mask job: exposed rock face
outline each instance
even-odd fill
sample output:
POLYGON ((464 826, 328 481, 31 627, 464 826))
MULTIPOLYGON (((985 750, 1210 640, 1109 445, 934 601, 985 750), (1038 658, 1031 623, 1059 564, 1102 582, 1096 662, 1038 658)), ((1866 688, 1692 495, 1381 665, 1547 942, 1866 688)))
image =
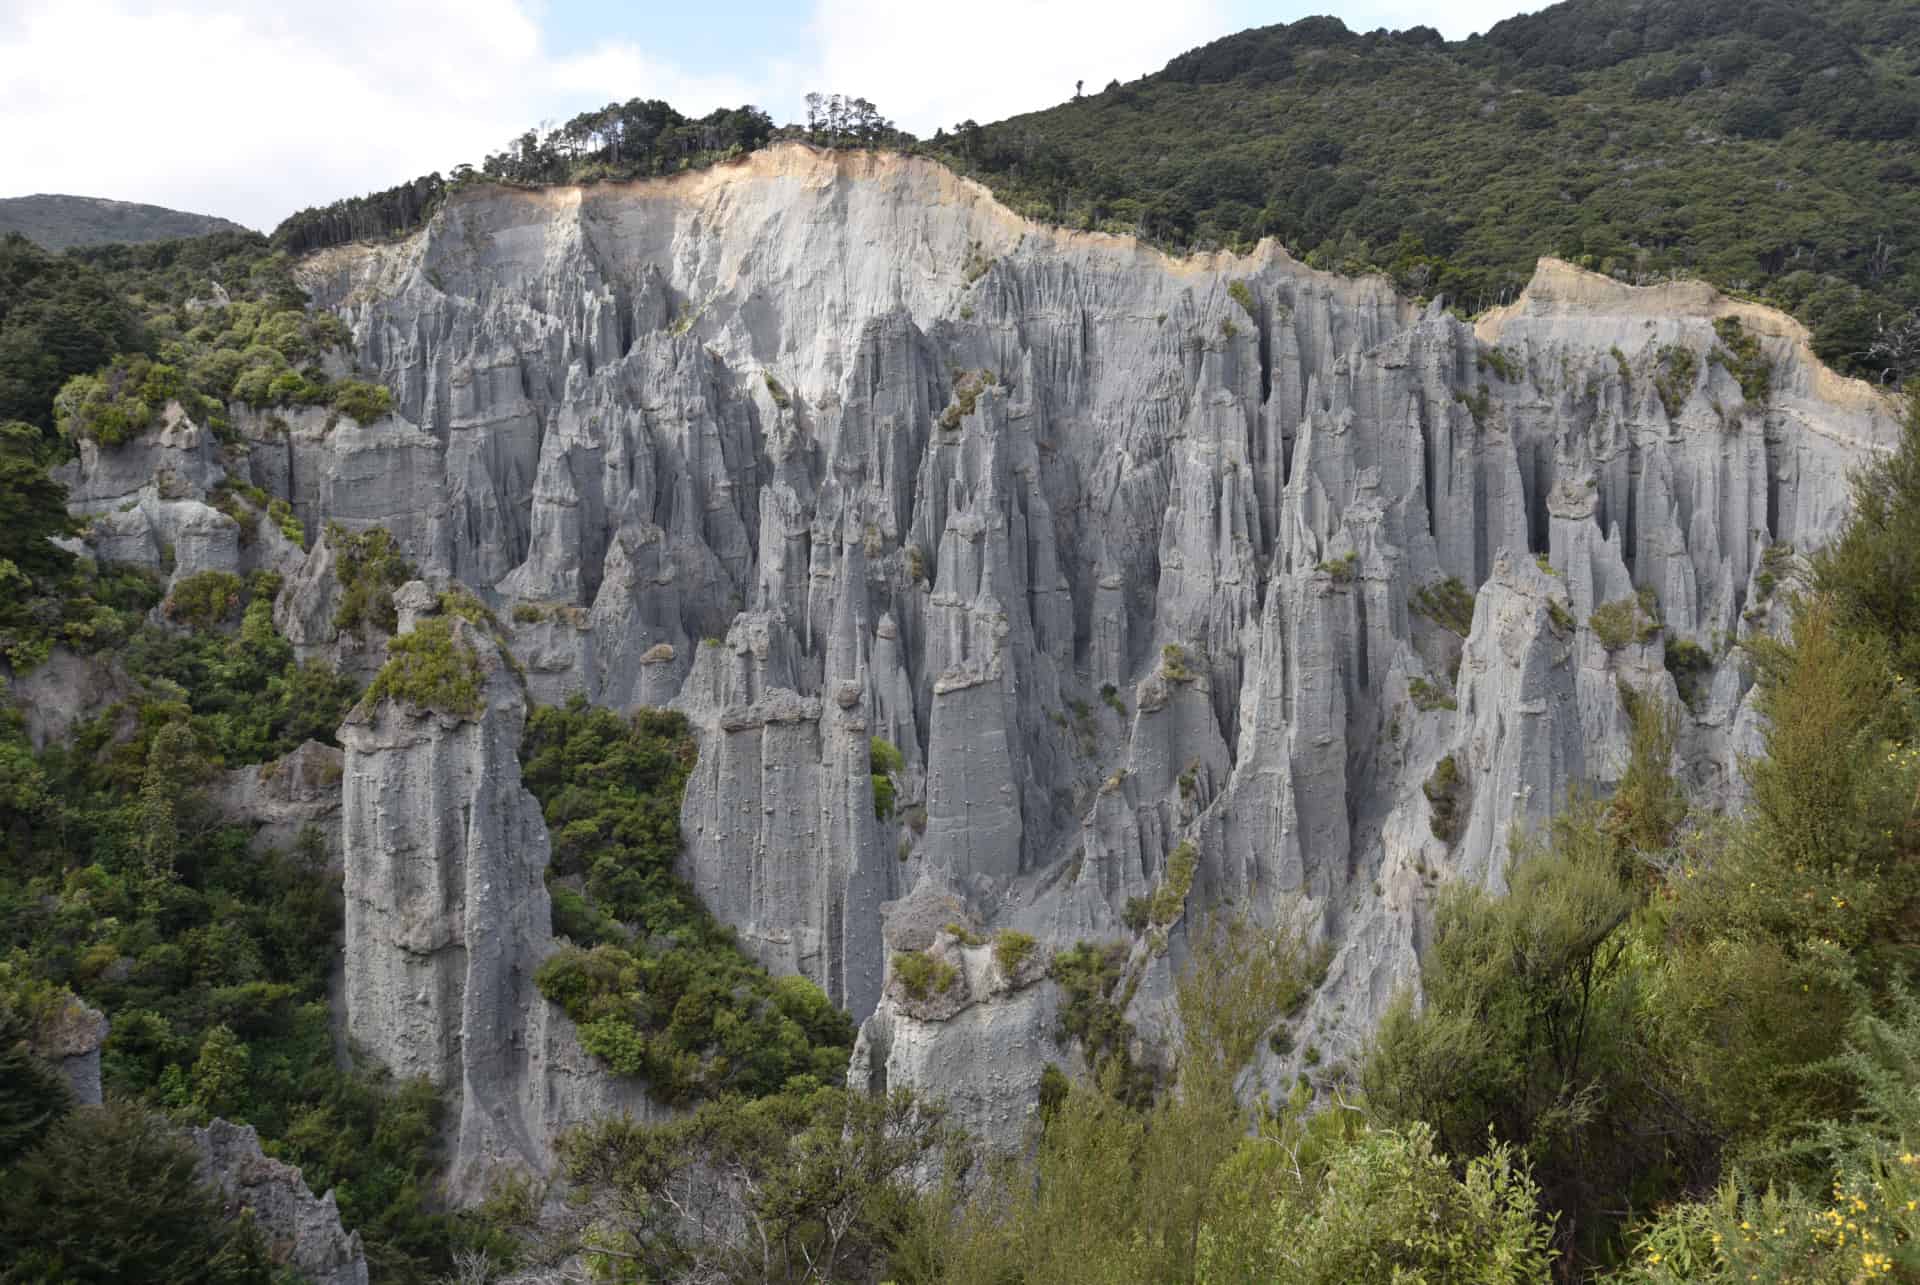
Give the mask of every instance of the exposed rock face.
POLYGON ((483 709, 473 717, 424 711, 391 698, 357 709, 340 731, 345 753, 343 808, 346 904, 345 997, 349 1038, 399 1077, 425 1076, 449 1094, 453 1114, 450 1186, 457 1198, 483 1194, 488 1173, 500 1164, 545 1173, 558 1129, 610 1110, 648 1111, 639 1084, 594 1072, 567 1018, 537 993, 533 971, 552 949, 549 900, 543 880, 550 849, 537 801, 520 785, 518 750, 526 709, 519 681, 488 637, 463 621, 455 623, 456 644, 473 647, 487 673, 483 709))
MULTIPOLYGON (((290 497, 307 525, 389 526, 426 576, 462 579, 499 609, 532 698, 677 705, 702 738, 684 809, 685 875, 770 968, 804 972, 866 1023, 856 1080, 920 1085, 956 1102, 959 1120, 1003 1141, 1017 1132, 1053 1038, 1053 986, 970 987, 954 1012, 914 1008, 887 976, 895 928, 944 898, 980 926, 1021 928, 1049 947, 1128 936, 1185 841, 1197 855, 1183 907, 1296 917, 1334 952, 1325 983, 1297 1022, 1335 1062, 1357 1048, 1396 989, 1413 979, 1434 888, 1451 877, 1503 886, 1509 829, 1547 820, 1576 782, 1607 789, 1627 761, 1620 683, 1676 698, 1664 656, 1683 640, 1710 656, 1679 764, 1708 801, 1731 802, 1756 730, 1739 640, 1776 627, 1762 562, 1828 540, 1845 512, 1849 468, 1894 439, 1894 418, 1875 392, 1820 368, 1794 322, 1691 286, 1635 291, 1548 260, 1520 301, 1472 326, 1398 298, 1385 282, 1310 271, 1276 248, 1174 260, 1124 239, 1039 228, 930 162, 785 145, 712 170, 641 184, 459 194, 410 240, 321 252, 302 270, 395 396, 394 419, 363 428, 311 416, 252 443, 251 480, 290 497), (1732 318, 1772 363, 1768 397, 1751 404, 1716 352, 1732 318), (905 758, 895 816, 875 820, 866 741, 891 740, 905 758), (1610 648, 1589 623, 1596 608, 1631 599, 1663 625, 1610 648)), ((354 1034, 393 1066, 461 1087, 461 1158, 542 1156, 561 1046, 529 977, 546 944, 545 835, 516 775, 521 688, 497 673, 482 718, 446 721, 387 706, 348 730, 345 824, 354 1034)), ((1179 914, 1134 946, 1130 1012, 1145 1034, 1161 1028, 1185 942, 1179 914)), ((305 650, 336 650, 325 542, 284 590, 277 617, 305 650)), ((84 499, 104 515, 130 496, 149 529, 188 523, 86 459, 84 499)), ((199 447, 168 443, 191 486, 199 447)), ((1298 1067, 1272 1056, 1259 1074, 1281 1085, 1298 1067)))
MULTIPOLYGON (((869 1024, 862 1074, 966 1099, 962 1120, 1003 1135, 1004 1077, 1031 1079, 1048 1054, 1038 993, 985 994, 940 1020, 913 1016, 886 987, 886 905, 929 878, 985 923, 1023 927, 1050 945, 1124 936, 1127 900, 1151 894, 1182 839, 1200 852, 1188 905, 1298 916, 1336 951, 1327 981, 1301 1020, 1336 1055, 1356 1047, 1396 988, 1411 980, 1431 891, 1447 877, 1503 885, 1510 825, 1543 822, 1577 781, 1604 789, 1625 766, 1627 726, 1615 679, 1674 697, 1662 647, 1686 639, 1718 660, 1684 744, 1684 767, 1711 799, 1733 797, 1749 680, 1732 642, 1772 623, 1756 577, 1769 547, 1819 545, 1845 513, 1847 471, 1894 430, 1876 393, 1821 369, 1792 321, 1691 286, 1639 292, 1549 261, 1521 301, 1473 327, 1398 299, 1385 284, 1303 269, 1276 248, 1175 261, 1121 239, 1043 229, 1016 219, 976 187, 922 161, 786 146, 704 173, 648 184, 464 195, 405 244, 325 252, 306 267, 318 300, 352 324, 362 362, 383 372, 406 427, 298 444, 319 511, 351 492, 354 520, 396 514, 421 565, 533 609, 515 629, 535 697, 678 704, 702 734, 701 761, 685 798, 686 874, 768 966, 807 973, 869 1024), (1774 369, 1765 404, 1749 404, 1716 352, 1729 316, 1756 336, 1774 369), (902 823, 874 823, 863 740, 878 735, 903 751, 902 823), (1643 595, 1665 630, 1609 651, 1588 626, 1595 607, 1643 595), (1450 577, 1476 597, 1464 640, 1420 607, 1450 577), (1684 382, 1666 373, 1667 345, 1696 356, 1684 382), (1450 759, 1442 805, 1423 788, 1450 759)), ((1133 1014, 1152 1028, 1182 950, 1177 922, 1165 958, 1145 967, 1133 1014)))
POLYGON ((104 1014, 69 994, 60 1008, 42 1019, 30 1042, 31 1052, 65 1074, 75 1103, 82 1106, 99 1106, 103 1100, 102 1087, 101 1052, 109 1032, 109 1022, 104 1014))
POLYGON ((79 442, 79 458, 53 472, 69 489, 69 508, 87 519, 86 542, 100 560, 167 572, 174 580, 205 571, 241 573, 270 568, 284 573, 300 565, 304 552, 271 522, 260 522, 256 531, 244 532, 237 521, 208 503, 216 485, 240 470, 241 459, 219 447, 210 431, 194 422, 176 401, 167 405, 157 427, 132 442, 110 449, 85 438, 79 442))
POLYGON ((1036 1117, 1042 1071, 1048 1063, 1065 1061, 1056 1043, 1057 988, 1045 983, 1047 952, 1036 951, 1007 975, 988 945, 968 947, 943 934, 928 948, 930 956, 954 969, 954 980, 948 988, 915 998, 895 978, 874 1015, 863 1025, 848 1075, 852 1085, 883 1093, 892 1084, 934 1087, 944 1098, 951 1117, 987 1146, 1010 1152, 1022 1146, 1036 1117))
POLYGON ((36 752, 67 738, 76 725, 133 696, 133 686, 113 666, 93 657, 80 655, 64 647, 54 647, 47 659, 23 675, 11 675, 4 689, 14 705, 24 716, 27 735, 36 752))
POLYGON ((311 740, 275 761, 227 770, 215 785, 214 797, 226 816, 255 825, 253 843, 256 849, 271 848, 295 852, 309 833, 320 842, 320 857, 332 871, 342 866, 341 786, 345 760, 341 751, 311 740))
POLYGON ((188 1139, 198 1155, 201 1179, 218 1187, 227 1198, 230 1216, 250 1213, 276 1262, 292 1268, 313 1285, 368 1285, 369 1273, 359 1234, 343 1231, 332 1191, 316 1199, 297 1168, 264 1155, 254 1128, 215 1118, 207 1127, 188 1130, 188 1139))

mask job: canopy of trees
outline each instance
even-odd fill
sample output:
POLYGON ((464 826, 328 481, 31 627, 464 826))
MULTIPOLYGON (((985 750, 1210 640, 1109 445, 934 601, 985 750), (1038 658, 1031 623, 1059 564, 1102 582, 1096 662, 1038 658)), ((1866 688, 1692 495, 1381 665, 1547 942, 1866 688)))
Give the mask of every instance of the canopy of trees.
POLYGON ((1573 0, 1449 44, 1429 28, 1355 33, 1332 17, 1243 32, 1179 56, 1159 74, 991 126, 966 122, 935 137, 932 149, 1032 217, 1138 234, 1171 246, 1248 244, 1270 234, 1316 265, 1351 272, 1380 269, 1414 295, 1442 295, 1469 313, 1513 296, 1541 254, 1555 254, 1638 283, 1686 274, 1767 299, 1811 324, 1821 356, 1842 368, 1896 379, 1914 371, 1920 343, 1894 353, 1875 343, 1920 303, 1920 162, 1912 142, 1920 101, 1911 66, 1916 10, 1864 0, 1711 0, 1702 4, 1573 0))

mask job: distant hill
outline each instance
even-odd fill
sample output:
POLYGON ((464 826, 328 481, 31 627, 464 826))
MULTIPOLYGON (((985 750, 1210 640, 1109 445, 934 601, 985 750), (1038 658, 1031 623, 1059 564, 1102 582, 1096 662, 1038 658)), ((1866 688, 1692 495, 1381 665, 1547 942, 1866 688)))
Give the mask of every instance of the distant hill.
POLYGON ((141 243, 247 230, 238 224, 218 217, 183 212, 146 204, 80 196, 43 194, 14 198, 0 198, 0 237, 16 231, 47 250, 58 251, 77 246, 141 243))

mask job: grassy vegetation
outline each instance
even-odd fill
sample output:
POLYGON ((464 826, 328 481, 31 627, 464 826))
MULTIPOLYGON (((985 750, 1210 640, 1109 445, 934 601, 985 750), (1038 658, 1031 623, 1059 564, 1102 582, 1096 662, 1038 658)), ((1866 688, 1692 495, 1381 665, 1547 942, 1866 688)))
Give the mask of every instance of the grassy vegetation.
POLYGON ((1694 388, 1698 371, 1698 359, 1692 350, 1682 345, 1665 345, 1659 350, 1654 381, 1656 393, 1669 420, 1677 418, 1694 388))
POLYGON ((893 815, 896 796, 896 778, 904 769, 904 759, 897 747, 883 738, 873 736, 870 740, 870 770, 876 820, 887 820, 893 815))
POLYGON ((1608 652, 1620 650, 1631 644, 1649 642, 1659 635, 1661 626, 1657 616, 1647 608, 1653 595, 1620 599, 1597 605, 1587 623, 1608 652))
POLYGON ((1010 978, 1016 975, 1026 960, 1031 957, 1037 945, 1035 938, 1029 934, 1009 929, 1005 929, 996 933, 993 940, 994 958, 1003 975, 1010 978))
POLYGON ((1471 630, 1476 594, 1465 586, 1457 577, 1451 577, 1420 587, 1416 593, 1414 603, 1416 609, 1443 627, 1464 638, 1471 630))
POLYGON ((1197 868, 1199 849, 1191 840, 1184 840, 1170 853, 1161 879, 1150 899, 1148 917, 1150 924, 1164 926, 1172 923, 1184 913, 1197 868))
POLYGON ((1443 686, 1430 682, 1423 677, 1417 676, 1409 680, 1409 696, 1418 710, 1422 712, 1429 712, 1442 709, 1449 710, 1457 709, 1457 701, 1443 686))
POLYGON ((958 971, 952 963, 923 951, 902 951, 893 956, 893 975, 906 995, 912 1000, 923 1002, 950 991, 959 979, 958 971))

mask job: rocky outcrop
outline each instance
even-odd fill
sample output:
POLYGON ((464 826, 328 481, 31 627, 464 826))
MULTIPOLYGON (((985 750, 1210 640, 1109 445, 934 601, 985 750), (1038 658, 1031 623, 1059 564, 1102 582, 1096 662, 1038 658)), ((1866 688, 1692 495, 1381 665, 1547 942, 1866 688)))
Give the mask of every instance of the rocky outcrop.
POLYGON ((36 752, 67 738, 74 727, 118 704, 131 701, 135 694, 134 686, 110 663, 95 657, 78 654, 65 647, 53 647, 47 659, 24 673, 8 676, 5 691, 13 706, 22 713, 28 738, 36 752))
POLYGON ((245 573, 262 569, 286 572, 299 565, 304 555, 299 545, 287 539, 273 522, 257 520, 246 525, 210 503, 223 480, 246 480, 247 448, 220 448, 210 430, 194 422, 178 402, 170 402, 151 429, 129 443, 110 448, 82 437, 77 459, 54 470, 54 477, 69 487, 69 507, 84 520, 87 545, 97 559, 160 572, 174 580, 206 571, 245 573))
POLYGON ((319 844, 317 854, 330 870, 339 871, 343 863, 341 803, 344 756, 341 750, 310 740, 280 758, 270 762, 227 770, 216 782, 211 794, 224 816, 253 826, 253 847, 293 852, 309 841, 319 844))
POLYGON ((75 1103, 82 1106, 98 1106, 103 1102, 101 1054, 109 1032, 109 1021, 104 1014, 68 993, 55 1008, 41 1017, 29 1042, 32 1053, 65 1075, 75 1103))
MULTIPOLYGON (((493 1170, 504 1165, 543 1174, 552 1165, 552 1142, 563 1127, 611 1110, 649 1111, 641 1085, 592 1071, 569 1020, 536 991, 533 972, 553 948, 545 875, 550 847, 538 804, 520 784, 518 750, 527 707, 519 679, 487 633, 463 620, 453 621, 454 648, 471 654, 484 695, 477 711, 450 713, 424 709, 393 697, 363 703, 342 727, 346 921, 344 993, 348 1034, 355 1046, 400 1077, 423 1076, 443 1089, 451 1104, 449 1187, 457 1198, 478 1198, 493 1170)), ((421 585, 408 585, 398 594, 410 618, 433 599, 421 585)))
POLYGON ((369 1271, 358 1233, 343 1230, 332 1191, 316 1199, 298 1168, 264 1155, 254 1128, 214 1118, 206 1127, 189 1129, 188 1140, 198 1157, 200 1179, 218 1188, 226 1199, 228 1217, 250 1216, 276 1263, 292 1269, 313 1285, 368 1285, 369 1271))
MULTIPOLYGON (((1324 982, 1294 1023, 1331 1066, 1359 1047, 1396 990, 1414 979, 1434 891, 1450 878, 1503 886, 1511 829, 1543 823, 1577 784, 1606 791, 1627 761, 1622 685, 1678 700, 1667 652, 1684 641, 1711 661, 1683 730, 1679 765, 1707 802, 1732 803, 1756 729, 1742 640, 1781 627, 1765 587, 1842 521, 1850 469, 1896 436, 1880 394, 1825 370, 1790 319, 1686 285, 1638 291, 1548 260, 1522 298, 1472 325, 1397 297, 1384 279, 1345 279, 1301 266, 1276 246, 1175 260, 1127 239, 1044 228, 1014 216, 977 186, 921 159, 783 145, 713 169, 642 183, 456 193, 415 237, 321 252, 300 267, 316 301, 349 324, 359 365, 392 389, 395 416, 362 428, 316 414, 249 438, 249 478, 291 500, 307 525, 388 526, 427 578, 461 580, 494 606, 527 685, 496 668, 482 716, 457 720, 384 705, 347 729, 345 833, 354 1034, 392 1065, 459 1087, 462 1164, 505 1155, 539 1164, 565 1038, 529 986, 545 935, 544 836, 513 762, 525 699, 678 706, 702 741, 683 809, 684 875, 769 967, 805 973, 867 1024, 855 1078, 935 1091, 987 1134, 1009 1140, 1055 1037, 1053 983, 979 991, 951 1013, 904 1003, 892 974, 893 934, 932 889, 972 924, 1031 932, 1046 949, 1133 937, 1129 1014, 1145 1036, 1163 1028, 1188 920, 1220 908, 1297 921, 1330 955, 1324 982), (898 747, 897 808, 874 816, 871 739, 898 747), (1626 639, 1598 635, 1594 613, 1625 602, 1645 617, 1626 639), (1764 394, 1727 353, 1734 327, 1768 370, 1764 394)), ((303 648, 353 659, 333 628, 331 553, 321 538, 283 590, 276 617, 303 648)), ((188 520, 125 488, 144 469, 81 460, 82 501, 103 517, 130 502, 151 529, 188 520)), ((198 486, 193 444, 147 445, 198 486)), ((1269 1051, 1258 1076, 1277 1088, 1301 1065, 1269 1051)))

